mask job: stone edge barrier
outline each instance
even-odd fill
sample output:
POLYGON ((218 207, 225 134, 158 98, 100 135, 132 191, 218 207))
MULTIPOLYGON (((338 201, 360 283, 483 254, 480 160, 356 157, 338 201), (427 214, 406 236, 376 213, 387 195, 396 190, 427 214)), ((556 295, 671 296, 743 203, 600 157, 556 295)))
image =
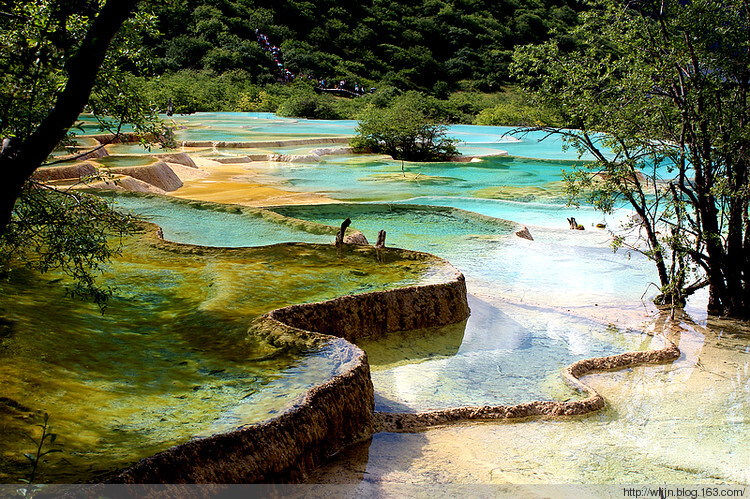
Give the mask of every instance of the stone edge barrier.
POLYGON ((564 381, 575 389, 588 395, 585 399, 564 402, 552 401, 535 401, 513 405, 487 406, 467 406, 415 413, 376 413, 376 431, 400 432, 417 431, 429 427, 449 424, 461 421, 478 420, 501 420, 566 416, 581 416, 602 409, 606 403, 600 394, 579 379, 585 375, 597 371, 612 371, 644 364, 653 364, 670 362, 679 358, 680 352, 676 345, 664 335, 665 346, 658 350, 627 352, 622 354, 579 360, 561 371, 564 381))
MULTIPOLYGON (((374 392, 366 353, 352 344, 354 360, 348 369, 305 393, 287 412, 267 422, 245 426, 233 431, 181 444, 144 459, 110 479, 105 483, 275 483, 299 480, 349 444, 368 438, 376 431, 418 431, 427 427, 469 420, 495 420, 584 415, 605 407, 604 397, 581 381, 581 377, 591 372, 614 370, 644 364, 670 362, 681 355, 675 344, 664 336, 665 346, 658 350, 630 352, 617 355, 580 360, 563 370, 563 379, 574 388, 588 395, 585 399, 565 402, 537 401, 513 405, 460 407, 417 413, 374 413, 374 392)), ((323 302, 295 305, 274 310, 256 320, 255 330, 277 344, 341 341, 383 335, 389 332, 445 325, 462 321, 469 316, 465 279, 457 269, 448 282, 345 296, 323 302)), ((150 235, 155 245, 165 247, 193 247, 197 250, 211 251, 216 249, 169 242, 159 238, 153 226, 150 235)))
MULTIPOLYGON (((271 420, 178 445, 139 461, 104 483, 112 484, 161 483, 247 483, 290 482, 300 479, 346 446, 372 436, 374 429, 374 392, 365 352, 344 340, 314 330, 323 329, 350 339, 408 328, 444 325, 465 320, 469 314, 465 282, 462 274, 450 265, 453 273, 446 282, 342 297, 323 302, 292 306, 272 311, 256 320, 252 328, 275 344, 346 342, 354 357, 347 363, 345 371, 335 375, 330 380, 312 388, 292 404, 291 409, 271 420), (337 326, 325 328, 314 321, 334 321, 337 326), (340 311, 350 318, 344 322, 334 320, 340 311), (419 318, 405 317, 417 310, 421 311, 419 318), (405 304, 404 308, 388 309, 395 304, 405 304), (312 314, 305 322, 300 314, 312 314), (370 318, 373 309, 379 310, 370 318)), ((220 249, 175 243, 160 239, 157 226, 146 224, 149 228, 146 235, 152 244, 165 249, 192 248, 196 251, 216 251, 220 249)), ((413 255, 418 258, 427 254, 395 249, 378 250, 358 247, 350 250, 372 252, 374 258, 388 252, 413 255)), ((97 493, 95 485, 88 493, 97 493)))

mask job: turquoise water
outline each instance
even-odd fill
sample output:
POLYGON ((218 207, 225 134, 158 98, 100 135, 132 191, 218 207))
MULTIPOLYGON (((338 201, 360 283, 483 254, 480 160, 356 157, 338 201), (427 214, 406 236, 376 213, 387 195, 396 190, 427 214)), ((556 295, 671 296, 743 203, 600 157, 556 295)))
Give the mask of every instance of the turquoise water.
POLYGON ((239 247, 262 246, 287 242, 303 242, 328 244, 334 241, 336 235, 311 233, 291 226, 272 222, 264 218, 259 212, 248 209, 231 212, 208 209, 205 204, 184 202, 156 196, 140 196, 116 194, 112 198, 116 209, 132 213, 162 227, 165 239, 177 242, 217 247, 239 247))
POLYGON ((323 192, 339 199, 351 201, 385 201, 423 196, 491 196, 495 192, 486 192, 489 188, 501 186, 512 186, 533 188, 533 193, 520 195, 542 198, 546 195, 559 204, 564 201, 548 183, 561 181, 561 169, 570 166, 569 162, 526 161, 508 158, 490 158, 478 163, 404 163, 406 178, 402 172, 400 162, 378 157, 327 156, 322 163, 277 163, 258 166, 259 171, 285 179, 294 189, 309 192, 323 192))
MULTIPOLYGON (((374 366, 373 373, 380 410, 417 410, 461 404, 512 403, 569 396, 559 377, 559 369, 581 358, 621 352, 640 344, 641 335, 617 330, 557 310, 618 309, 633 311, 655 276, 649 261, 637 254, 615 253, 608 247, 609 234, 592 226, 603 222, 613 228, 630 214, 626 209, 606 217, 590 208, 567 208, 561 186, 562 171, 575 163, 575 154, 562 150, 560 141, 539 143, 539 133, 509 138, 510 127, 453 126, 450 131, 466 142, 463 147, 512 151, 520 156, 539 156, 541 160, 516 157, 490 157, 474 163, 405 163, 403 176, 400 162, 376 156, 329 156, 319 163, 254 162, 253 170, 281 181, 294 191, 322 193, 341 201, 370 203, 280 207, 273 210, 282 215, 337 227, 346 217, 374 243, 380 229, 388 231, 387 245, 428 252, 446 258, 466 276, 474 313, 460 332, 459 349, 443 358, 396 365, 374 366), (512 235, 519 226, 508 221, 531 227, 533 242, 512 235), (588 229, 570 232, 567 217, 573 216, 588 229), (523 304, 510 310, 504 299, 523 304), (452 207, 460 210, 430 208, 417 205, 452 207)), ((134 197, 118 201, 124 207, 146 215, 163 227, 166 238, 180 242, 217 246, 251 246, 287 241, 331 242, 334 236, 314 234, 248 214, 232 213, 159 200, 134 197)), ((186 134, 218 132, 218 140, 277 130, 280 134, 335 134, 353 128, 353 123, 282 119, 259 115, 211 113, 179 118, 180 124, 187 124, 186 134)))
MULTIPOLYGON (((466 325, 448 334, 461 335, 457 351, 424 361, 391 363, 373 368, 377 409, 387 411, 426 410, 459 405, 512 404, 539 399, 553 399, 567 393, 560 380, 559 370, 579 359, 613 354, 637 348, 643 340, 639 333, 608 330, 600 324, 555 311, 549 307, 572 309, 590 307, 632 309, 645 290, 645 284, 654 278, 650 263, 643 257, 614 253, 601 242, 608 236, 600 232, 584 233, 579 231, 542 229, 532 230, 535 241, 528 241, 511 234, 518 227, 501 220, 477 217, 468 212, 399 205, 337 205, 275 208, 278 213, 323 224, 337 224, 346 217, 373 242, 380 229, 387 229, 386 245, 428 252, 445 258, 464 273, 470 293, 477 294, 470 301, 472 314, 466 325), (528 304, 510 311, 497 298, 511 298, 528 304)), ((388 339, 377 341, 398 349, 404 349, 410 338, 397 336, 392 346, 388 339)))
MULTIPOLYGON (((176 130, 176 140, 181 141, 253 141, 259 136, 270 134, 276 135, 281 140, 290 138, 314 136, 318 137, 354 135, 356 124, 355 120, 314 120, 278 117, 270 113, 197 113, 193 115, 175 117, 174 121, 187 128, 176 130)), ((447 136, 460 141, 459 150, 466 155, 481 154, 493 154, 504 150, 513 155, 543 159, 578 159, 577 153, 573 150, 562 151, 562 141, 555 136, 541 141, 547 135, 543 132, 519 133, 509 134, 515 129, 511 127, 478 126, 474 125, 449 125, 447 136)))
POLYGON ((154 154, 175 152, 179 152, 180 148, 172 149, 163 148, 157 144, 150 146, 145 146, 138 143, 125 143, 121 144, 112 144, 105 147, 110 154, 154 154))
POLYGON ((282 181, 294 191, 322 193, 334 199, 352 202, 382 202, 450 206, 516 222, 525 225, 565 228, 569 226, 566 218, 574 217, 587 228, 602 222, 617 225, 631 212, 621 210, 610 216, 605 216, 589 207, 575 208, 567 206, 562 184, 562 169, 570 169, 573 161, 538 160, 509 157, 492 157, 477 163, 404 163, 405 177, 402 173, 400 162, 378 157, 326 156, 321 163, 259 163, 252 168, 257 171, 282 181))
POLYGON ((395 201, 394 203, 418 204, 453 207, 507 220, 511 220, 523 225, 539 226, 562 229, 570 228, 567 219, 572 216, 589 231, 597 224, 604 223, 615 228, 630 215, 630 211, 621 209, 610 215, 605 215, 590 207, 571 208, 562 204, 541 203, 472 198, 468 197, 434 196, 427 196, 395 201))
MULTIPOLYGON (((642 335, 607 329, 598 323, 553 311, 549 306, 575 308, 596 306, 632 308, 644 289, 644 282, 653 277, 647 260, 616 254, 600 244, 603 233, 536 229, 534 243, 514 236, 515 224, 458 210, 420 206, 372 204, 336 205, 279 207, 273 210, 282 215, 334 226, 350 216, 353 226, 374 241, 380 229, 387 229, 387 245, 429 252, 447 259, 465 274, 470 292, 479 296, 471 297, 472 314, 467 323, 449 334, 458 335, 457 349, 449 355, 439 355, 426 361, 373 365, 378 410, 422 410, 466 404, 518 403, 538 399, 553 399, 570 395, 560 380, 559 369, 581 358, 618 353, 639 346, 642 335), (528 303, 511 311, 495 299, 505 297, 528 303)), ((167 239, 194 244, 240 246, 267 244, 284 241, 330 242, 333 238, 290 229, 249 214, 230 213, 154 197, 127 197, 118 197, 117 204, 146 215, 162 226, 167 239)), ((412 340, 396 336, 394 340, 401 349, 412 340)))
POLYGON ((186 128, 177 129, 174 136, 178 142, 183 141, 231 141, 280 140, 307 137, 314 135, 319 137, 353 135, 356 121, 342 121, 338 122, 315 120, 294 119, 277 117, 268 113, 197 113, 197 114, 175 118, 175 121, 186 128), (269 133, 273 135, 275 139, 269 137, 269 133))
MULTIPOLYGON (((160 116, 167 122, 173 121, 181 127, 174 133, 179 146, 180 141, 233 141, 280 140, 310 137, 351 136, 355 134, 356 120, 314 120, 278 117, 270 113, 197 113, 192 115, 170 117, 160 116)), ((447 136, 460 141, 459 150, 466 155, 496 154, 505 151, 512 155, 542 159, 564 159, 577 160, 579 155, 573 150, 562 151, 562 140, 554 136, 547 138, 544 132, 519 133, 512 127, 479 126, 472 125, 449 125, 447 136)), ((81 119, 85 133, 99 133, 98 126, 90 116, 82 115, 81 119)))
MULTIPOLYGON (((449 260, 466 276, 474 313, 462 330, 459 350, 441 359, 373 368, 379 407, 385 410, 434 408, 457 404, 512 403, 551 398, 567 393, 559 379, 559 369, 580 358, 616 353, 640 343, 640 335, 607 330, 600 324, 555 311, 598 308, 632 310, 640 306, 640 299, 655 276, 650 263, 639 254, 615 253, 608 247, 608 233, 592 226, 604 222, 613 228, 630 213, 624 210, 606 218, 588 207, 566 208, 561 187, 562 170, 573 166, 575 155, 561 149, 560 141, 539 143, 539 133, 509 138, 510 128, 461 126, 450 128, 469 147, 499 150, 503 148, 525 157, 536 155, 542 158, 491 157, 475 163, 405 163, 405 178, 399 162, 375 156, 329 156, 319 163, 256 162, 253 170, 281 181, 292 190, 321 193, 342 201, 365 201, 371 204, 275 207, 281 215, 337 227, 347 216, 373 243, 380 229, 388 231, 387 245, 428 252, 449 260), (531 242, 512 235, 518 226, 505 220, 529 226, 535 240, 531 242), (574 215, 587 231, 569 231, 567 219, 574 215), (508 299, 525 304, 511 311, 501 300, 508 299), (461 210, 427 208, 414 205, 450 206, 461 210)), ((333 236, 314 234, 249 213, 233 213, 157 198, 121 197, 117 203, 158 223, 169 240, 212 246, 248 246, 290 241, 331 243, 333 236)), ((311 135, 335 134, 353 128, 354 123, 280 119, 266 115, 210 113, 178 118, 188 135, 218 133, 218 140, 276 131, 280 134, 311 135)))

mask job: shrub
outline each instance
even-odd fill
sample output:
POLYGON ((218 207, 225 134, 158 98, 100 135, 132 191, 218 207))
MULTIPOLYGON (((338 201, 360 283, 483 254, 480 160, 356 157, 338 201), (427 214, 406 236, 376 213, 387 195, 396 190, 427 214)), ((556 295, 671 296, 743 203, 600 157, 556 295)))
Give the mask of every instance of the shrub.
POLYGON ((409 99, 400 99, 392 107, 380 109, 371 105, 366 108, 360 116, 356 131, 358 135, 349 143, 355 151, 365 151, 380 152, 391 155, 395 159, 414 161, 443 161, 458 154, 454 140, 445 137, 446 127, 430 118, 409 99))

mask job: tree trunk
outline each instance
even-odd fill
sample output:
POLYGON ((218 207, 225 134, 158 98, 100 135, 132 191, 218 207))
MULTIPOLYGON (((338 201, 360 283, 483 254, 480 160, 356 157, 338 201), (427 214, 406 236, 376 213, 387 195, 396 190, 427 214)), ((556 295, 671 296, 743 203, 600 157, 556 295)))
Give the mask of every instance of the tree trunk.
MULTIPOLYGON (((708 312, 711 314, 721 315, 727 312, 728 304, 728 295, 724 271, 725 254, 718 229, 716 216, 712 217, 705 212, 702 217, 703 223, 703 233, 706 243, 706 250, 708 257, 708 265, 709 295, 708 312)), ((716 211, 709 208, 708 211, 716 211)))
MULTIPOLYGON (((734 196, 730 201, 728 230, 726 246, 726 256, 724 260, 724 273, 727 285, 727 295, 726 303, 728 307, 727 314, 737 317, 745 307, 743 284, 745 258, 743 240, 743 223, 745 199, 740 195, 740 190, 733 186, 734 196)), ((738 171, 737 175, 742 174, 738 171)))
POLYGON ((338 232, 336 236, 335 243, 336 246, 340 246, 344 243, 346 231, 349 226, 351 222, 350 218, 346 218, 342 223, 338 232))
POLYGON ((68 80, 64 89, 58 96, 55 105, 30 136, 18 144, 9 144, 0 154, 0 171, 4 172, 6 180, 0 189, 0 234, 5 232, 10 221, 14 205, 21 192, 24 184, 38 167, 44 162, 73 125, 87 103, 98 73, 114 36, 133 11, 140 0, 108 0, 95 19, 80 46, 67 63, 68 80))

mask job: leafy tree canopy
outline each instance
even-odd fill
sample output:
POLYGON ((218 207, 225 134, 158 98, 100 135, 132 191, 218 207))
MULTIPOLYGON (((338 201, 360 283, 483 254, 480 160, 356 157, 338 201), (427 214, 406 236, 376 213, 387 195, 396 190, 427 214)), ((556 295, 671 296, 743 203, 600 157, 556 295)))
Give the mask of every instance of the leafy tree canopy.
POLYGON ((69 189, 50 189, 30 180, 34 171, 48 161, 50 155, 58 145, 74 140, 75 121, 85 107, 98 118, 102 130, 118 134, 127 122, 146 141, 165 135, 166 129, 159 123, 154 110, 137 86, 126 77, 126 72, 147 70, 150 57, 143 43, 144 36, 154 36, 156 19, 153 15, 135 9, 138 0, 99 1, 39 0, 20 2, 0 0, 0 136, 3 140, 0 163, 4 176, 0 192, 0 274, 21 263, 41 271, 61 270, 74 278, 73 293, 103 303, 108 290, 97 286, 92 273, 118 249, 107 244, 108 237, 133 230, 131 217, 111 212, 106 203, 69 189))
POLYGON ((380 152, 390 155, 395 159, 414 161, 443 161, 458 154, 454 140, 445 136, 446 127, 435 120, 422 96, 416 93, 407 93, 396 101, 391 107, 380 108, 370 105, 360 115, 356 129, 357 135, 350 143, 355 150, 369 150, 373 152, 380 152))
POLYGON ((274 81, 275 68, 271 55, 260 50, 255 38, 255 28, 268 35, 271 42, 282 49, 284 64, 295 73, 313 74, 316 78, 355 81, 371 86, 393 85, 403 90, 418 90, 438 94, 454 89, 493 91, 508 80, 508 69, 513 49, 517 44, 544 41, 553 27, 560 32, 553 35, 561 47, 571 46, 575 41, 563 31, 576 23, 581 4, 576 0, 421 0, 414 2, 390 0, 364 0, 356 2, 285 0, 149 0, 158 16, 163 37, 153 39, 150 44, 155 49, 157 71, 168 71, 186 68, 212 70, 219 73, 234 69, 247 70, 257 83, 274 81))
MULTIPOLYGON (((515 73, 536 104, 553 109, 576 129, 543 128, 566 137, 574 147, 592 154, 597 160, 568 173, 569 190, 574 198, 585 197, 606 212, 622 199, 637 213, 630 227, 646 241, 646 252, 658 269, 663 302, 680 306, 686 296, 705 284, 709 286, 709 312, 741 316, 750 313, 750 226, 748 222, 748 164, 750 149, 750 12, 746 3, 738 0, 642 1, 624 3, 614 0, 594 1, 573 35, 586 42, 577 51, 565 52, 557 41, 520 48, 515 52, 515 73)), ((618 243, 633 241, 620 237, 618 243)))

